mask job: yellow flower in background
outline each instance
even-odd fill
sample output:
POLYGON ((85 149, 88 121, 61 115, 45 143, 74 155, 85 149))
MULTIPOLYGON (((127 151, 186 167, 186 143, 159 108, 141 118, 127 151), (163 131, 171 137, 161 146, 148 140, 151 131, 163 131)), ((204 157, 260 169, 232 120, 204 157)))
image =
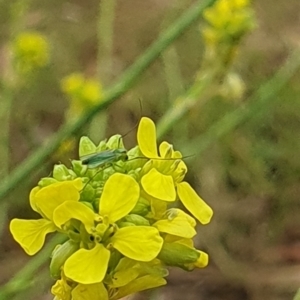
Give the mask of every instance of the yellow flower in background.
POLYGON ((202 30, 203 35, 207 45, 215 46, 222 42, 233 43, 237 40, 247 32, 254 28, 255 22, 253 12, 250 5, 250 1, 246 0, 217 0, 214 5, 210 7, 205 10, 203 15, 209 25, 202 30))
POLYGON ((61 88, 63 92, 67 95, 70 101, 70 106, 68 114, 71 116, 77 116, 87 109, 91 107, 100 102, 103 94, 101 83, 97 80, 92 78, 86 78, 80 73, 73 73, 62 79, 61 84, 61 88))
POLYGON ((31 73, 36 69, 43 67, 49 62, 49 44, 45 36, 37 32, 24 32, 17 35, 13 41, 11 47, 13 54, 14 61, 16 68, 17 72, 21 74, 27 74, 31 73))
POLYGON ((156 137, 156 130, 154 122, 151 119, 143 117, 139 124, 137 136, 138 144, 141 151, 144 156, 149 158, 149 162, 144 165, 142 172, 141 185, 144 191, 144 196, 149 198, 150 200, 160 200, 170 202, 175 202, 177 195, 184 206, 203 224, 209 223, 213 213, 212 209, 202 200, 187 182, 182 181, 187 171, 187 167, 181 159, 182 155, 178 151, 174 151, 172 146, 166 142, 161 143, 159 148, 160 152, 158 156, 156 137))

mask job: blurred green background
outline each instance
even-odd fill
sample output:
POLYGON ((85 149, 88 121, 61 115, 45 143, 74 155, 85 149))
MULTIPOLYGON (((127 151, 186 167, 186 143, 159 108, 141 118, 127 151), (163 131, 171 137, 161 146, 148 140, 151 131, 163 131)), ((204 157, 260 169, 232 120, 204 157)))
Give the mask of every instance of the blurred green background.
MULTIPOLYGON (((224 74, 218 76, 196 97, 199 101, 167 129, 161 140, 166 139, 187 156, 186 163, 189 167, 188 180, 214 210, 213 222, 205 226, 199 226, 196 245, 210 254, 210 265, 206 268, 188 273, 178 269, 171 269, 167 287, 137 295, 134 299, 238 300, 291 299, 300 285, 300 77, 299 52, 292 56, 293 61, 276 81, 269 82, 300 44, 299 0, 253 1, 257 25, 255 29, 245 35, 237 47, 239 51, 224 74), (270 99, 257 105, 264 96, 270 99)), ((0 2, 0 110, 1 132, 0 160, 2 189, 11 173, 65 124, 81 118, 70 109, 70 96, 62 89, 62 79, 75 72, 101 83, 102 91, 108 90, 125 70, 156 40, 160 33, 174 22, 190 7, 199 1, 184 0, 178 1, 157 0, 147 1, 132 0, 120 1, 57 1, 33 0, 5 1, 0 2), (49 44, 47 63, 30 70, 21 68, 12 51, 18 34, 26 31, 37 32, 45 37, 49 44)), ((136 79, 134 85, 80 128, 73 136, 62 140, 61 146, 44 160, 31 172, 0 199, 0 282, 7 291, 7 284, 31 260, 13 240, 7 227, 13 217, 36 218, 29 206, 28 195, 40 178, 49 175, 55 163, 69 164, 69 159, 78 159, 78 141, 81 135, 88 134, 97 142, 115 133, 125 134, 136 125, 141 115, 149 116, 157 123, 173 107, 177 97, 184 97, 197 78, 202 78, 214 67, 212 61, 204 59, 207 49, 201 34, 205 22, 199 17, 136 79)), ((2 296, 0 286, 0 299, 53 299, 48 289, 53 283, 49 277, 46 259, 45 265, 35 270, 24 270, 30 284, 14 282, 11 293, 2 296)), ((135 129, 123 138, 128 148, 135 144, 135 129)))

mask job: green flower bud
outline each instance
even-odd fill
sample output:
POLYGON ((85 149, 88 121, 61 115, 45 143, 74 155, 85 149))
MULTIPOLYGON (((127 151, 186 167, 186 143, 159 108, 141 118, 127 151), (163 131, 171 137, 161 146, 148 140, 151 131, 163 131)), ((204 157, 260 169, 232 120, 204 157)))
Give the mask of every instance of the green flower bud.
POLYGON ((96 152, 101 152, 99 151, 107 150, 106 139, 101 141, 100 140, 99 144, 96 149, 96 152))
POLYGON ((140 199, 137 203, 131 212, 132 214, 141 215, 139 216, 144 216, 148 214, 151 209, 148 201, 144 199, 140 197, 140 199), (146 202, 146 203, 143 201, 143 200, 147 201, 146 202))
POLYGON ((70 180, 76 178, 76 174, 71 170, 68 169, 65 165, 61 164, 57 165, 55 165, 53 171, 53 178, 58 179, 56 180, 61 181, 70 180))
POLYGON ((82 137, 81 138, 79 144, 79 156, 81 157, 86 155, 91 154, 96 152, 96 147, 95 145, 88 137, 84 136, 82 137))
POLYGON ((118 225, 120 228, 132 226, 136 226, 134 223, 130 222, 124 222, 120 221, 122 222, 118 222, 118 225))
POLYGON ((150 226, 150 224, 148 220, 141 216, 136 214, 132 214, 125 216, 123 219, 124 221, 132 223, 138 226, 150 226))
POLYGON ((38 186, 42 188, 43 187, 45 187, 54 183, 58 182, 57 180, 51 177, 46 177, 42 178, 38 183, 38 186))
POLYGON ((86 173, 87 169, 87 165, 82 165, 82 162, 79 160, 72 160, 71 162, 73 169, 74 173, 79 177, 83 176, 86 173))
POLYGON ((75 252, 79 249, 79 243, 75 243, 74 241, 68 240, 68 241, 64 243, 65 244, 59 246, 53 251, 50 266, 50 270, 51 276, 55 279, 59 279, 61 275, 61 269, 66 260, 75 252))
POLYGON ((190 270, 188 264, 192 264, 196 262, 201 254, 196 250, 185 245, 178 243, 164 243, 162 248, 159 254, 158 253, 158 258, 162 260, 166 265, 172 266, 176 266, 186 270, 190 270))
POLYGON ((122 136, 118 134, 116 134, 109 138, 109 139, 106 144, 107 148, 110 149, 117 149, 121 148, 124 149, 124 145, 123 143, 122 136))

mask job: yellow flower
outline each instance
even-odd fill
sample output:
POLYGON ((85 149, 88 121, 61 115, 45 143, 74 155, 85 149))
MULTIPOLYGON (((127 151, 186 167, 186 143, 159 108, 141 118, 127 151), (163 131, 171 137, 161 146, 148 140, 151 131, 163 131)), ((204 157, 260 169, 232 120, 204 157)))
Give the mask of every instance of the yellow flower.
POLYGON ((210 26, 203 29, 203 34, 205 39, 207 43, 214 46, 218 43, 222 41, 231 43, 242 36, 246 32, 250 30, 254 27, 254 20, 253 13, 250 7, 250 4, 248 0, 219 0, 211 7, 207 8, 204 12, 204 18, 206 19, 210 26))
POLYGON ((155 258, 158 254, 161 248, 163 241, 156 228, 148 226, 134 226, 118 228, 117 222, 127 215, 135 207, 140 195, 140 191, 138 183, 131 176, 118 173, 114 173, 106 182, 99 203, 98 214, 93 211, 87 206, 81 202, 67 201, 55 210, 53 219, 56 226, 61 227, 72 219, 80 220, 89 236, 90 242, 70 256, 66 261, 64 267, 64 271, 67 277, 77 282, 85 284, 90 284, 102 281, 106 273, 111 253, 110 249, 116 249, 126 257, 140 261, 149 261, 155 258))
POLYGON ((69 202, 77 202, 80 197, 79 191, 82 189, 82 182, 80 178, 73 181, 66 181, 52 184, 41 189, 37 187, 32 190, 30 196, 30 204, 33 210, 39 213, 44 218, 36 220, 13 219, 10 223, 10 230, 14 238, 21 246, 28 255, 33 255, 41 249, 44 243, 46 235, 51 232, 58 230, 58 229, 53 222, 53 215, 55 210, 66 201, 69 202))
POLYGON ((69 114, 73 114, 77 115, 81 113, 88 108, 89 108, 101 101, 102 93, 103 93, 101 84, 98 80, 91 78, 86 78, 80 73, 72 73, 64 78, 61 82, 61 86, 62 90, 65 94, 69 96, 70 104, 70 110, 69 114))
POLYGON ((12 44, 12 48, 14 59, 17 69, 20 73, 25 74, 32 72, 35 68, 39 68, 44 66, 48 63, 49 59, 49 47, 48 42, 45 36, 39 33, 35 32, 23 32, 16 36, 16 37, 12 44))
POLYGON ((137 136, 138 144, 141 151, 144 156, 150 159, 144 166, 142 172, 141 185, 143 189, 143 196, 147 197, 150 201, 161 200, 169 202, 172 202, 176 200, 177 195, 188 211, 203 224, 209 223, 213 213, 212 209, 202 200, 187 182, 182 181, 187 171, 187 167, 181 159, 182 156, 180 152, 174 151, 172 146, 166 142, 161 143, 159 147, 159 155, 157 151, 156 134, 155 125, 151 119, 143 117, 139 124, 137 136))

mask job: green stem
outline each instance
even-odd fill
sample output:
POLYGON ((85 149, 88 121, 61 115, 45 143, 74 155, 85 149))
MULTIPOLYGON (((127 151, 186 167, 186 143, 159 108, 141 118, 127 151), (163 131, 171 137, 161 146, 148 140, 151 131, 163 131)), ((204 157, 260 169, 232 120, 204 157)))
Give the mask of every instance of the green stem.
POLYGON ((189 9, 164 32, 156 40, 123 74, 115 85, 105 93, 103 100, 80 118, 67 123, 42 146, 29 157, 0 184, 0 202, 17 185, 28 176, 34 170, 42 164, 45 159, 59 147, 62 141, 78 131, 83 126, 93 118, 96 113, 102 110, 132 87, 135 82, 149 65, 177 38, 194 22, 200 17, 204 9, 213 4, 216 0, 203 0, 198 2, 189 9))
POLYGON ((105 86, 110 83, 112 74, 113 42, 113 37, 115 13, 116 1, 114 0, 101 0, 100 3, 100 8, 98 26, 98 46, 97 65, 98 77, 105 86))
MULTIPOLYGON (((274 104, 276 100, 279 101, 281 97, 275 97, 280 91, 300 68, 300 52, 297 50, 289 56, 286 62, 277 72, 274 76, 265 83, 246 101, 247 105, 241 106, 235 110, 227 114, 205 131, 205 133, 191 142, 191 144, 197 145, 197 154, 201 153, 212 143, 228 133, 241 124, 249 120, 252 116, 256 116, 264 111, 270 104, 274 104)), ((175 124, 177 119, 185 111, 175 112, 173 119, 170 113, 171 119, 167 124, 167 128, 163 127, 164 131, 165 132, 175 124)), ((182 152, 188 151, 188 149, 182 149, 182 152)))
POLYGON ((197 104, 199 98, 204 92, 207 87, 212 83, 219 71, 218 67, 216 69, 209 71, 193 84, 188 90, 185 94, 176 99, 173 105, 162 117, 157 125, 157 135, 159 138, 166 134, 181 118, 197 104))
MULTIPOLYGON (((98 21, 97 36, 98 41, 97 66, 97 78, 101 84, 106 87, 111 83, 113 66, 113 34, 116 0, 100 0, 98 21)), ((106 133, 108 113, 104 110, 95 115, 93 119, 90 123, 88 134, 91 139, 96 143, 103 139, 106 133)))

